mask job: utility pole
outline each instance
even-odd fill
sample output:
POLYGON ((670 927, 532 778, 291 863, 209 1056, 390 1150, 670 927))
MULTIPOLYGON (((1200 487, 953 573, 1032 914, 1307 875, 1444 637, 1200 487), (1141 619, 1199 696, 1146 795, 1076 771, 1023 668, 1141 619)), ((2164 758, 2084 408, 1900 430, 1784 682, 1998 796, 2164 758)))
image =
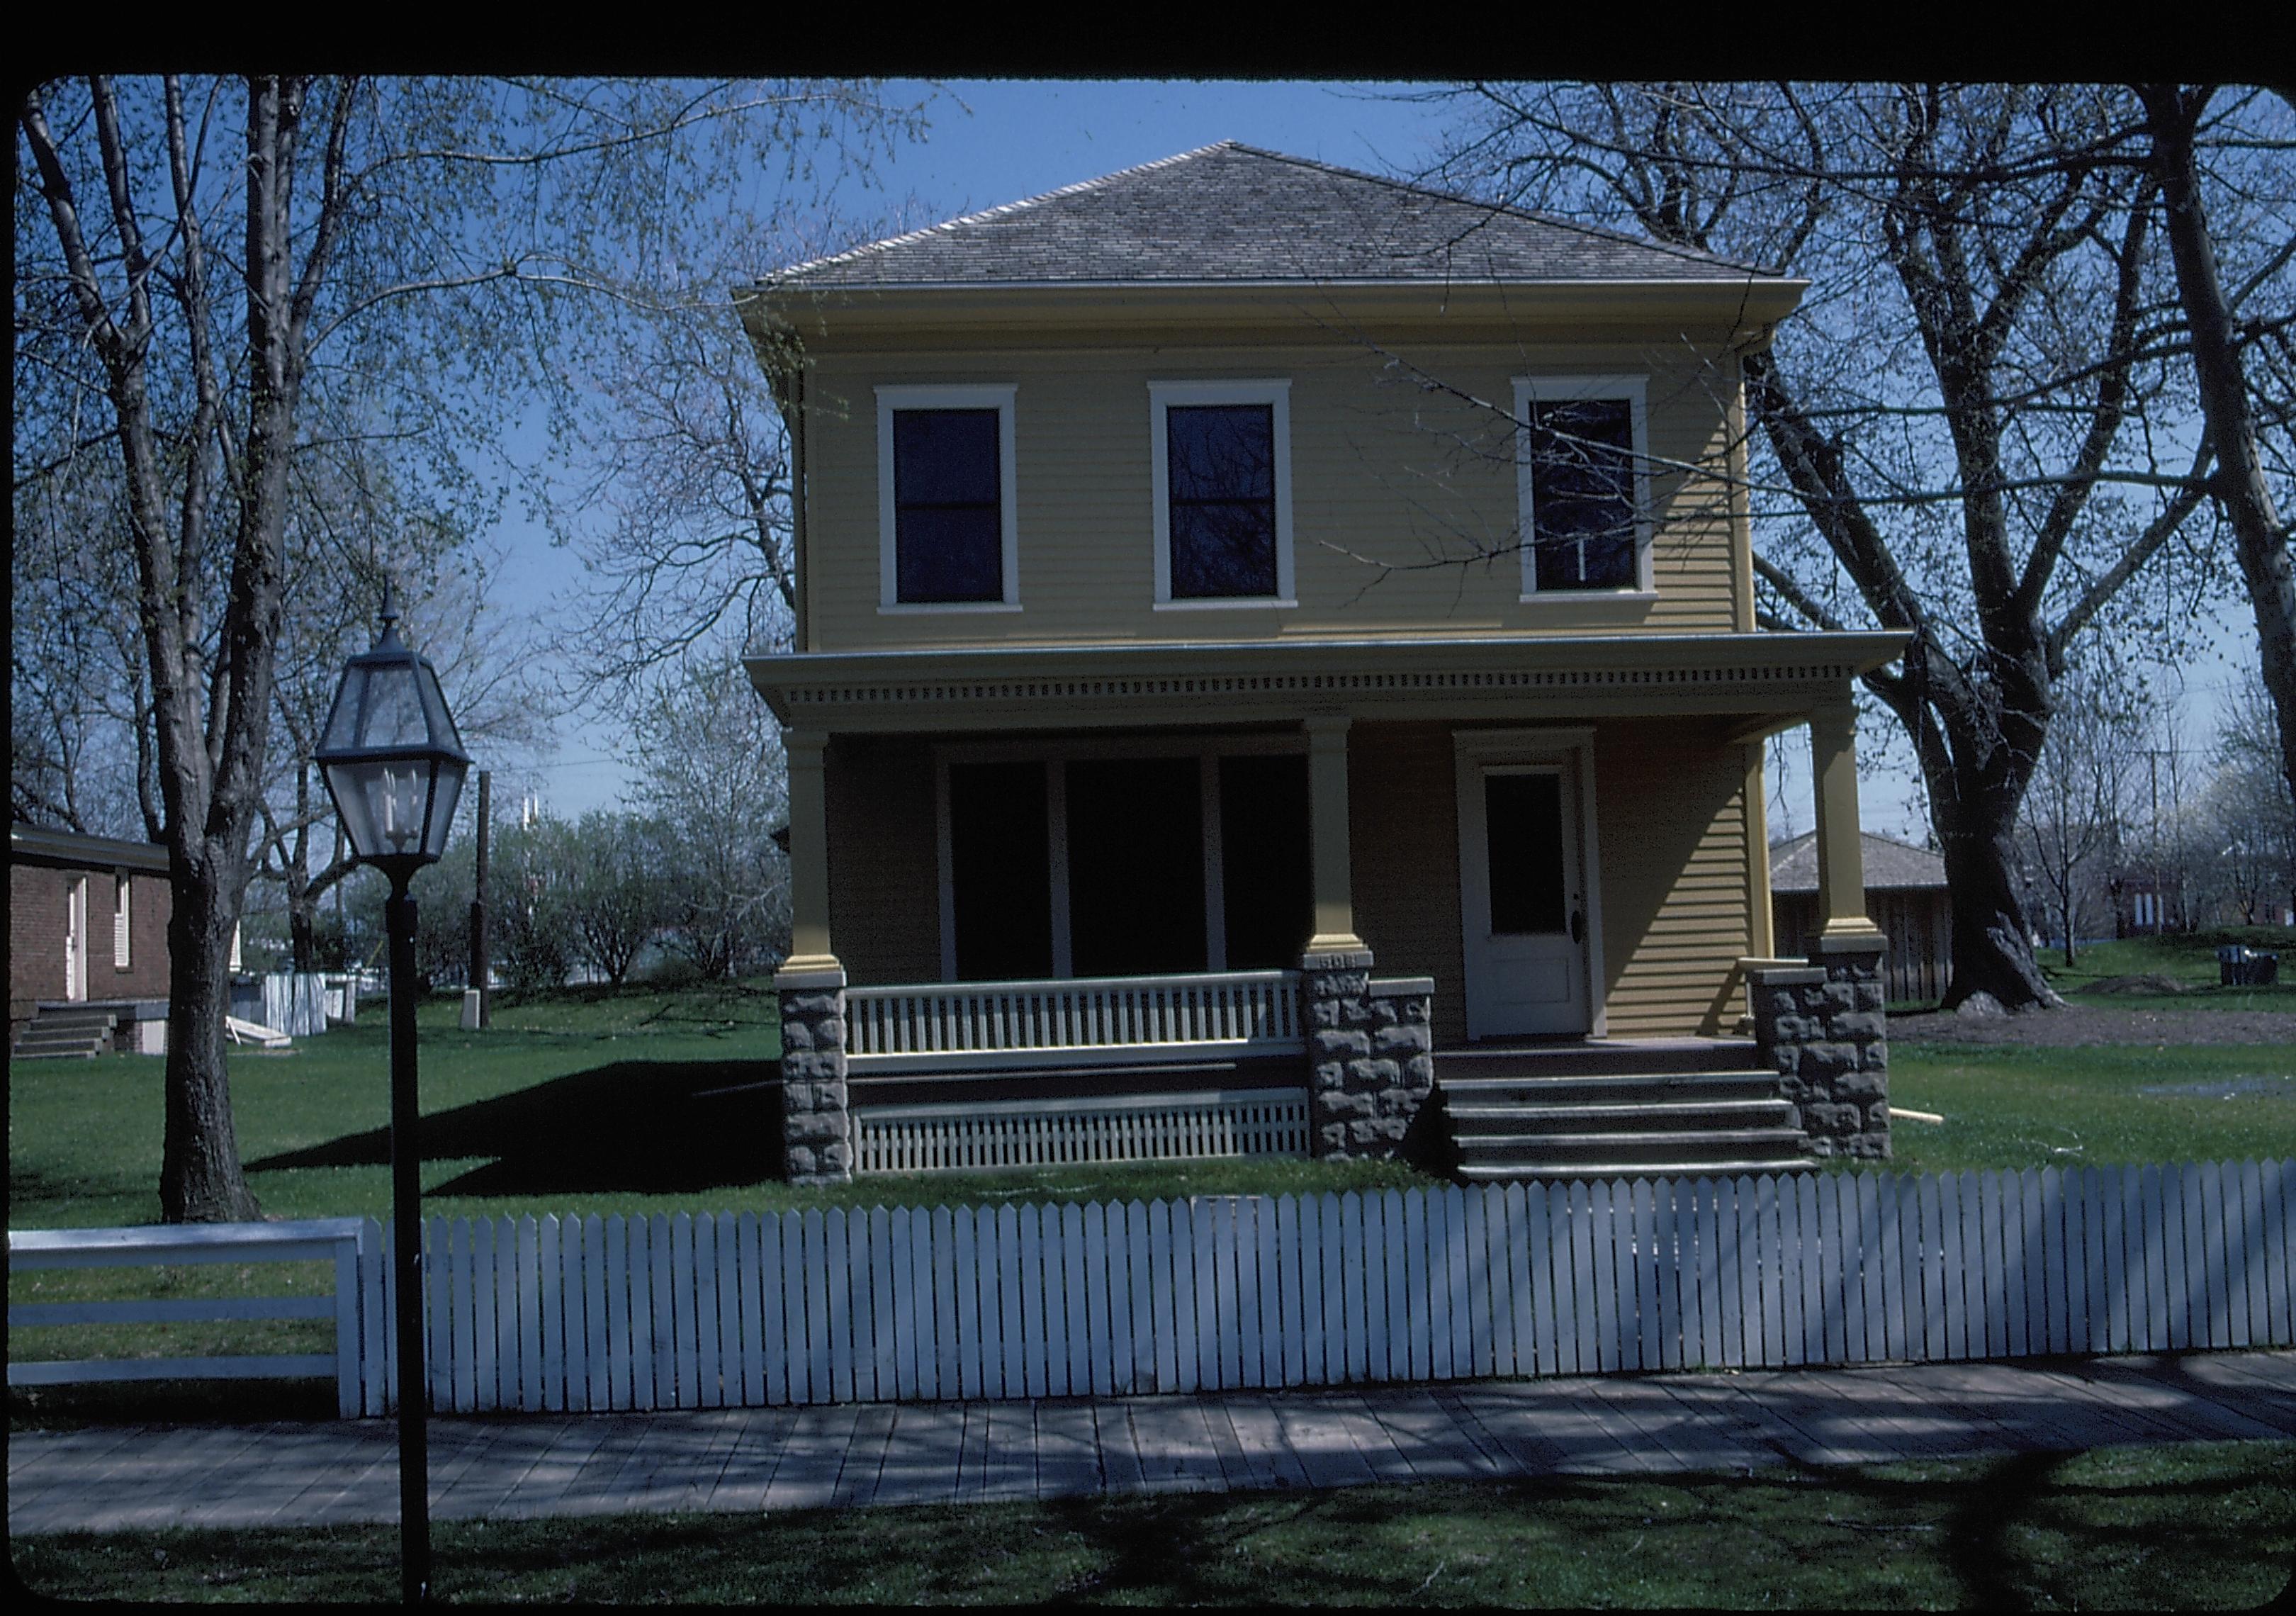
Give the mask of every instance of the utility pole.
POLYGON ((490 1025, 489 964, 486 922, 486 901, 490 823, 490 771, 483 770, 478 772, 479 791, 474 893, 470 911, 471 965, 463 1024, 467 1029, 483 1029, 490 1025))

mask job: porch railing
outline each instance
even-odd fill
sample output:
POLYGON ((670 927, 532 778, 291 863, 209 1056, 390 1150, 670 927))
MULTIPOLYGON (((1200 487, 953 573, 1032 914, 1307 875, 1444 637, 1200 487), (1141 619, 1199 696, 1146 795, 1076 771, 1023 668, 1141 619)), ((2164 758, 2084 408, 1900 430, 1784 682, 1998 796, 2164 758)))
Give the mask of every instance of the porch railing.
POLYGON ((1181 1055, 1300 1054, 1305 1047, 1297 972, 1267 971, 862 988, 847 990, 849 1066, 858 1073, 937 1067, 1057 1065, 1086 1058, 1096 1063, 1149 1062, 1181 1055))

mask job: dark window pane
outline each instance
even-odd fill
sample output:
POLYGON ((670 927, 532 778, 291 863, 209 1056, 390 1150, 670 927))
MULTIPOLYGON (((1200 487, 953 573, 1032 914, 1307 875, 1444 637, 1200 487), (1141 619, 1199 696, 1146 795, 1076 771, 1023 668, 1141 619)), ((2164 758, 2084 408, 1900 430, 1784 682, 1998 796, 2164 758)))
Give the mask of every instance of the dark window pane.
POLYGON ((1224 911, 1228 968, 1238 970, 1294 968, 1310 931, 1312 918, 1311 851, 1309 838, 1308 762, 1300 755, 1250 755, 1221 758, 1218 765, 1224 911))
POLYGON ((1050 976, 1053 968, 1048 826, 1044 763, 1034 761, 950 765, 948 780, 956 975, 964 980, 1034 979, 1050 976))
POLYGON ((1238 504, 1201 504, 1171 509, 1171 594, 1176 599, 1275 595, 1278 587, 1272 507, 1238 504))
POLYGON ((1496 934, 1552 933, 1566 930, 1560 776, 1546 774, 1488 774, 1484 776, 1486 825, 1492 931, 1496 934))
POLYGON ((1273 415, 1272 406, 1173 406, 1167 411, 1168 481, 1172 595, 1176 598, 1275 595, 1277 587, 1273 415))
POLYGON ((1534 403, 1529 406, 1535 576, 1539 589, 1632 587, 1636 582, 1635 488, 1630 405, 1621 398, 1534 403))
POLYGON ((999 411, 993 409, 896 411, 894 417, 896 501, 902 504, 996 504, 999 497, 999 411))
POLYGON ((1202 971, 1206 963, 1202 831, 1199 763, 1193 758, 1079 759, 1067 764, 1065 790, 1072 969, 1078 977, 1202 971))
POLYGON ((893 414, 897 599, 906 603, 1002 600, 1003 596, 999 412, 988 409, 897 411, 893 414))
POLYGON ((936 603, 999 600, 1003 599, 1001 519, 995 510, 910 509, 897 513, 897 599, 904 603, 936 603))

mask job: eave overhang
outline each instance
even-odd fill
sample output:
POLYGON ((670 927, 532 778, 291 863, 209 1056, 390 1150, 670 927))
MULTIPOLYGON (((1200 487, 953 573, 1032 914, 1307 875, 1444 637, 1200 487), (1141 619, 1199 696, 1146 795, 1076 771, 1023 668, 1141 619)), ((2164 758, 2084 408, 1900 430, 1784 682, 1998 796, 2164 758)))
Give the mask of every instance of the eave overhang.
POLYGON ((170 857, 163 846, 38 827, 19 822, 11 824, 10 862, 72 869, 100 870, 119 873, 135 871, 168 874, 170 857))
POLYGON ((1794 309, 1808 281, 1750 273, 1742 277, 1519 282, 1311 280, 1187 282, 935 283, 817 287, 760 283, 734 293, 754 340, 794 339, 805 348, 882 347, 890 336, 1044 330, 1264 328, 1270 324, 1370 321, 1423 333, 1554 331, 1591 324, 1683 326, 1703 334, 1760 334, 1794 309))
POLYGON ((1447 639, 1308 639, 1215 644, 1079 644, 775 654, 744 660, 752 682, 785 728, 840 733, 1125 727, 1287 723, 1315 713, 1372 719, 1460 718, 1513 720, 1703 715, 1735 718, 1747 735, 1782 726, 1848 696, 1850 681, 1898 658, 1907 636, 1884 631, 1844 633, 1479 636, 1447 639))

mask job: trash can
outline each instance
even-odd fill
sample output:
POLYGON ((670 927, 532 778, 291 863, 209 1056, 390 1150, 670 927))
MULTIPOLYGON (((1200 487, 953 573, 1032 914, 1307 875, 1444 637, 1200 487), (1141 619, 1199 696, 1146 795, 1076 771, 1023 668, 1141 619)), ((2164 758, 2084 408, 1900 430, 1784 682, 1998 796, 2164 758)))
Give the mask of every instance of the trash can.
POLYGON ((2265 986, 2277 983, 2277 953, 2254 949, 2240 945, 2227 945, 2218 949, 2221 986, 2265 986))

